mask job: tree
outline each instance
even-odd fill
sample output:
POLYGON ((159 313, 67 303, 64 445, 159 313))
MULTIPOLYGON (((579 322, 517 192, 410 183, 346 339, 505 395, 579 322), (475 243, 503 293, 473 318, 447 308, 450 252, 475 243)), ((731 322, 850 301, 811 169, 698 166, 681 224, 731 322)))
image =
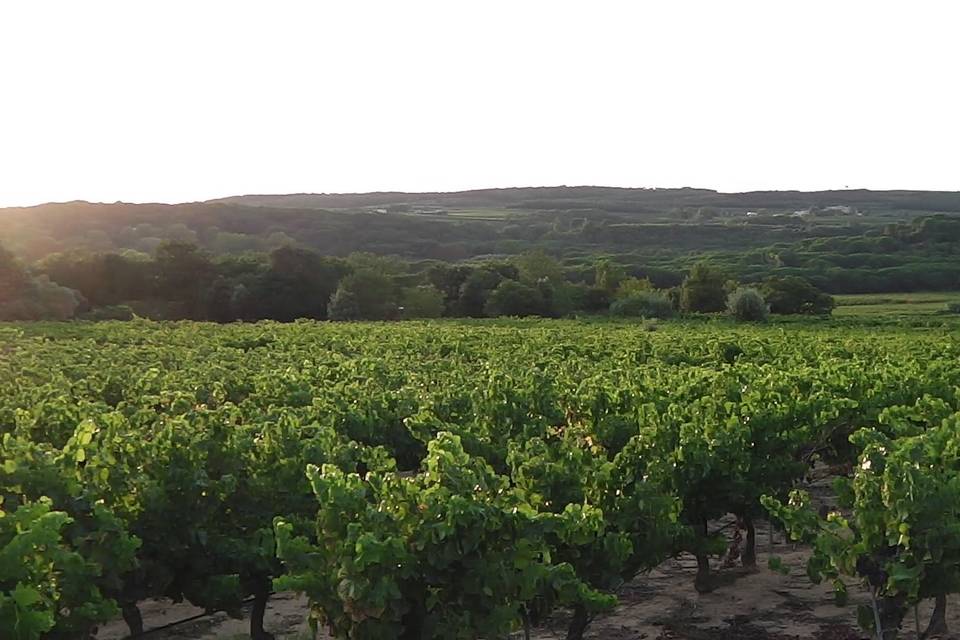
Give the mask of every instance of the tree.
POLYGON ((541 294, 537 289, 512 280, 503 280, 491 293, 485 305, 485 311, 488 316, 519 316, 542 315, 544 310, 544 301, 541 294))
POLYGON ((616 316, 654 318, 665 319, 673 316, 674 310, 670 301, 665 295, 651 291, 646 291, 616 300, 610 306, 610 313, 616 316))
POLYGON ((579 308, 589 313, 599 313, 608 310, 611 303, 611 295, 606 289, 595 286, 593 287, 583 287, 579 297, 579 308))
POLYGON ((444 295, 434 287, 428 286, 413 287, 404 289, 401 296, 401 315, 405 318, 434 318, 442 316, 444 311, 444 295))
POLYGON ((45 274, 35 278, 30 276, 13 255, 0 246, 0 320, 39 320, 44 319, 65 320, 73 317, 84 300, 76 291, 53 282, 45 274))
POLYGON ((716 312, 724 310, 726 298, 726 275, 720 270, 702 261, 694 266, 681 286, 680 299, 681 310, 688 312, 716 312))
POLYGON ((8 303, 25 294, 30 289, 30 278, 21 265, 11 253, 0 245, 0 304, 8 303))
POLYGON ((472 317, 483 317, 485 313, 485 306, 489 295, 504 279, 500 274, 492 270, 484 268, 477 268, 469 275, 461 286, 457 309, 457 315, 472 317))
POLYGON ((815 315, 830 314, 835 304, 833 297, 821 291, 806 279, 798 276, 770 277, 763 284, 763 294, 770 306, 770 312, 777 314, 808 314, 815 315))
POLYGON ((568 282, 563 282, 556 285, 551 285, 548 283, 541 284, 541 291, 549 291, 549 299, 544 301, 549 305, 546 311, 553 317, 566 317, 571 315, 580 307, 582 300, 582 286, 573 284, 568 282))
POLYGON ((605 291, 611 295, 616 291, 626 276, 623 268, 618 265, 613 264, 609 259, 604 258, 596 261, 594 269, 594 285, 598 288, 605 291))
POLYGON ((283 321, 290 321, 299 318, 326 319, 328 303, 343 278, 351 270, 342 259, 321 256, 313 251, 287 246, 274 249, 269 256, 270 266, 260 281, 256 298, 259 307, 258 316, 283 321))
POLYGON ((357 297, 351 290, 340 287, 332 297, 327 310, 329 319, 333 320, 342 321, 357 320, 361 319, 361 313, 357 297))
POLYGON ((205 297, 207 308, 206 317, 215 322, 229 322, 237 317, 236 311, 233 307, 234 293, 235 288, 228 279, 219 276, 213 283, 206 293, 205 297))
POLYGON ((47 276, 43 275, 28 281, 27 289, 23 290, 19 296, 0 303, 0 320, 18 321, 49 320, 66 320, 72 318, 85 302, 80 294, 74 290, 57 284, 49 280, 47 276))
MULTIPOLYGON (((127 301, 145 298, 154 294, 154 284, 152 280, 152 266, 149 255, 129 250, 118 253, 110 253, 102 255, 103 292, 108 304, 116 304, 127 301)), ((51 279, 67 286, 73 286, 68 282, 62 282, 58 278, 51 275, 51 279)), ((81 287, 72 287, 79 289, 86 297, 86 293, 81 287)))
POLYGON ((398 258, 391 256, 376 255, 372 253, 362 252, 354 252, 349 255, 346 260, 349 267, 356 271, 366 271, 376 273, 390 277, 395 276, 403 272, 405 268, 403 263, 398 258))
POLYGON ((630 277, 621 280, 614 294, 614 298, 625 298, 652 291, 653 287, 649 279, 645 278, 640 278, 630 277))
POLYGON ((66 320, 72 318, 84 301, 77 291, 60 285, 52 281, 46 276, 39 276, 34 281, 34 296, 39 307, 41 319, 66 320))
POLYGON ((557 284, 564 280, 563 269, 559 261, 539 249, 534 251, 527 252, 516 258, 516 264, 519 271, 519 279, 529 285, 544 281, 557 284))
POLYGON ((80 292, 94 306, 116 305, 126 301, 148 298, 153 295, 155 283, 151 281, 151 264, 149 256, 135 252, 115 253, 93 253, 80 250, 50 255, 36 265, 39 272, 48 276, 52 281, 80 292))
POLYGON ((164 242, 157 248, 154 262, 157 275, 158 293, 166 300, 180 302, 183 306, 183 313, 192 318, 197 318, 203 315, 203 294, 213 278, 215 271, 209 257, 194 244, 175 242, 164 242))
POLYGON ((359 271, 342 278, 328 308, 333 319, 357 319, 352 317, 355 303, 357 318, 376 320, 393 319, 397 313, 397 297, 393 280, 384 274, 370 271, 359 271))
POLYGON ((427 279, 431 285, 442 293, 444 301, 446 315, 457 315, 461 291, 463 285, 472 272, 472 268, 464 265, 452 265, 440 262, 432 265, 427 272, 427 279))
POLYGON ((751 322, 757 322, 766 320, 769 310, 763 297, 758 290, 748 287, 739 287, 727 297, 727 312, 738 321, 751 322))

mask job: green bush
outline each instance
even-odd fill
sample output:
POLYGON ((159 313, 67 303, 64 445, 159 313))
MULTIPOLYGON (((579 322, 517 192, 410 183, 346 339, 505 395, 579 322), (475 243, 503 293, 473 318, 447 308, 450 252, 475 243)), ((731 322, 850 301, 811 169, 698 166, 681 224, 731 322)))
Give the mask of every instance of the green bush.
POLYGON ((765 321, 769 313, 769 309, 763 297, 758 290, 748 287, 739 287, 727 297, 727 312, 738 321, 751 322, 765 321))
POLYGON ((444 311, 444 301, 443 294, 433 286, 427 286, 411 287, 403 290, 401 297, 402 305, 400 309, 400 316, 405 319, 426 318, 436 318, 442 316, 444 311))
POLYGON ((796 276, 770 277, 764 282, 762 291, 772 313, 779 314, 801 314, 818 315, 829 314, 835 305, 834 299, 829 295, 822 292, 806 279, 796 276))
POLYGON ((680 306, 683 311, 705 313, 722 311, 724 306, 724 297, 727 290, 726 286, 727 276, 722 270, 705 263, 698 263, 693 267, 681 286, 680 293, 680 306))
POLYGON ((617 300, 611 304, 609 310, 612 315, 624 317, 637 317, 665 319, 674 316, 674 309, 669 299, 665 295, 651 291, 636 294, 617 300))
POLYGON ((14 286, 4 280, 4 274, 0 273, 0 295, 0 314, 0 321, 66 320, 72 318, 83 302, 82 296, 76 291, 53 282, 45 275, 34 278, 27 278, 14 286))
POLYGON ((960 314, 960 301, 956 302, 951 302, 947 303, 946 308, 947 313, 960 314))
POLYGON ((503 316, 521 316, 544 315, 545 305, 541 292, 537 289, 513 280, 504 280, 490 293, 484 308, 485 314, 492 317, 503 316))
POLYGON ((394 319, 398 313, 398 307, 394 282, 390 275, 376 271, 371 268, 365 268, 354 272, 342 279, 330 300, 327 309, 328 317, 332 320, 379 320, 394 319))
POLYGON ((332 297, 329 303, 327 312, 330 320, 341 321, 359 320, 362 316, 357 297, 352 291, 343 288, 339 288, 332 297))

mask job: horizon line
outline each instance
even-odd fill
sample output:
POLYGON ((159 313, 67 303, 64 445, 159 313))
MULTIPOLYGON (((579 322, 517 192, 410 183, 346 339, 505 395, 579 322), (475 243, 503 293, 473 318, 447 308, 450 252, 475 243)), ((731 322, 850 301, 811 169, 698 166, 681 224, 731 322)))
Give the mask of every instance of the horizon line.
POLYGON ((281 192, 241 193, 205 199, 172 201, 148 200, 133 201, 121 200, 110 201, 102 200, 90 200, 81 198, 65 200, 48 200, 18 205, 0 205, 0 209, 20 209, 40 207, 50 205, 88 204, 95 205, 136 205, 147 206, 152 205, 173 206, 195 204, 214 204, 241 198, 322 197, 373 196, 380 195, 417 196, 428 195, 453 195, 495 191, 554 189, 604 189, 630 191, 698 191, 724 195, 741 195, 763 193, 786 193, 809 194, 863 192, 878 193, 925 193, 958 194, 960 190, 928 189, 873 189, 865 187, 845 187, 841 189, 817 189, 813 190, 791 189, 757 189, 741 191, 725 191, 711 188, 686 186, 680 187, 630 187, 596 184, 523 186, 485 187, 467 189, 410 191, 396 190, 307 192, 281 192))

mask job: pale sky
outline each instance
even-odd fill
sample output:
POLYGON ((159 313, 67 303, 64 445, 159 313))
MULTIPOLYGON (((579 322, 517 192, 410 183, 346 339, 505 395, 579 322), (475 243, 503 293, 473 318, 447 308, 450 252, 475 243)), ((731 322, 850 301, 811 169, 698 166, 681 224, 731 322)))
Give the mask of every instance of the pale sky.
POLYGON ((913 1, 622 1, 324 1, 154 0, 86 1, 0 0, 0 206, 71 200, 181 202, 247 193, 459 190, 470 188, 575 184, 651 187, 697 186, 729 191, 760 189, 893 188, 960 190, 960 3, 913 1))

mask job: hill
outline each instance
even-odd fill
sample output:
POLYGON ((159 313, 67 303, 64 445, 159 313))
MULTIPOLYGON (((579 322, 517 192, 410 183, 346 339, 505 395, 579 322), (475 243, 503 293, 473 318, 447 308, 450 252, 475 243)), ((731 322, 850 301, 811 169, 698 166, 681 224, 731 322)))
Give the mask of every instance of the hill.
POLYGON ((4 228, 3 243, 23 259, 34 262, 50 254, 76 249, 98 251, 134 250, 150 254, 164 240, 191 241, 216 254, 264 251, 291 242, 331 256, 358 251, 397 255, 410 259, 460 260, 492 254, 514 254, 536 246, 564 256, 645 250, 680 251, 742 250, 779 243, 793 243, 807 239, 880 233, 885 226, 933 214, 960 212, 960 192, 885 191, 759 192, 731 194, 702 189, 634 189, 603 187, 540 187, 477 190, 451 193, 402 193, 245 195, 198 203, 148 204, 69 202, 0 210, 4 228))

